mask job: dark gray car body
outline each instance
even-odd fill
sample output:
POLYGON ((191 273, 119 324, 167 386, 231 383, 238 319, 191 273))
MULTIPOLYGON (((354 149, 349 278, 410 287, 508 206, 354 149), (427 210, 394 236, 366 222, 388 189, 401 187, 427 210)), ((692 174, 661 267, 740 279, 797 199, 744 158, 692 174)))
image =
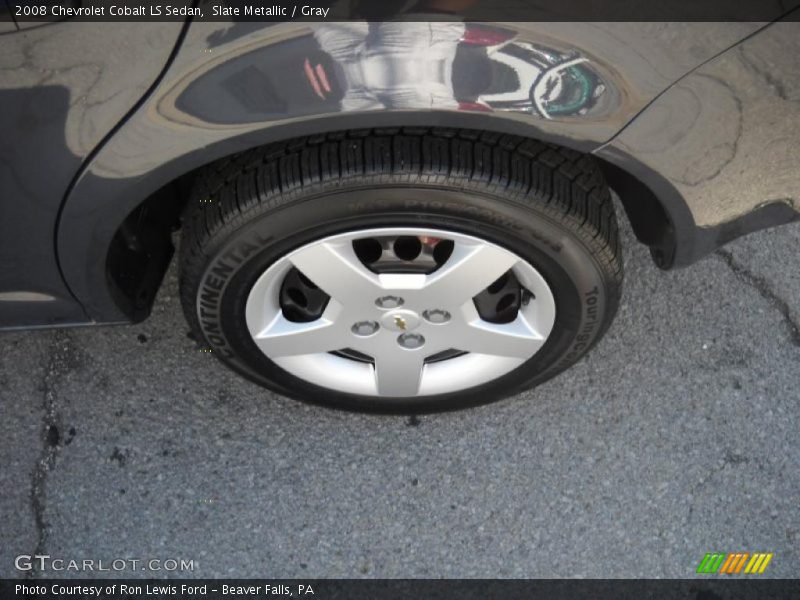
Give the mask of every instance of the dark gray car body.
POLYGON ((26 28, 5 27, 0 43, 0 328, 131 322, 146 317, 172 253, 171 237, 187 186, 203 166, 244 150, 282 140, 348 129, 414 127, 465 128, 537 138, 595 155, 624 205, 639 239, 649 245, 658 265, 665 268, 690 264, 738 235, 800 218, 800 173, 796 152, 800 139, 800 24, 792 21, 764 23, 520 23, 493 25, 443 23, 371 24, 297 23, 84 23, 62 22, 26 28))

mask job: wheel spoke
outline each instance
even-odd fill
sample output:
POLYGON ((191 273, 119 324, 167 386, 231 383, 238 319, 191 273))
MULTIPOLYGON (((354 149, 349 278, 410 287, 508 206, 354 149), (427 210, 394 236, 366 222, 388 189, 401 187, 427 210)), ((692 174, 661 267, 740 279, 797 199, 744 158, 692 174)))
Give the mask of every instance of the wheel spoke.
POLYGON ((425 284, 420 291, 418 297, 422 305, 438 305, 454 307, 462 305, 490 285, 520 260, 510 252, 489 244, 456 244, 453 253, 445 264, 426 278, 425 284))
POLYGON ((545 338, 536 331, 520 311, 515 321, 505 324, 490 323, 481 319, 472 305, 471 310, 467 308, 468 317, 461 327, 455 330, 451 339, 454 348, 465 351, 496 356, 522 358, 528 358, 541 347, 544 342, 545 338))
POLYGON ((398 347, 395 351, 382 353, 375 357, 375 373, 377 390, 380 395, 392 397, 404 397, 416 395, 419 389, 423 373, 425 353, 421 349, 413 350, 406 350, 398 347))
POLYGON ((349 306, 368 298, 372 298, 381 291, 379 278, 362 264, 352 247, 350 240, 343 242, 328 242, 311 245, 291 255, 290 260, 299 271, 330 296, 349 306))
POLYGON ((343 335, 342 328, 337 322, 336 318, 339 311, 337 306, 329 306, 321 318, 312 322, 304 323, 293 322, 286 319, 282 313, 277 314, 270 324, 254 337, 255 342, 267 356, 275 357, 301 355, 325 352, 340 349, 343 344, 343 335))

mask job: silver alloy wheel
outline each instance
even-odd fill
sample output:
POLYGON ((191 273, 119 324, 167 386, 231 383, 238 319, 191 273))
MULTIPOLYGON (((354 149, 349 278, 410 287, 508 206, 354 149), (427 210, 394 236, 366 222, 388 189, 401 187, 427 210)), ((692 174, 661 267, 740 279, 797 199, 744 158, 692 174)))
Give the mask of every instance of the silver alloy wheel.
POLYGON ((371 396, 398 397, 426 396, 458 391, 492 381, 524 363, 541 348, 554 326, 556 310, 554 297, 546 281, 533 266, 515 254, 492 243, 465 234, 428 228, 380 228, 354 231, 320 239, 295 250, 272 264, 258 279, 249 293, 246 305, 246 324, 256 344, 267 357, 291 374, 316 385, 348 393, 371 396), (354 249, 353 241, 390 236, 406 236, 452 240, 454 249, 446 261, 430 273, 376 273, 366 267, 354 249), (511 323, 492 323, 481 318, 472 299, 510 270, 530 296, 511 323), (286 318, 280 304, 280 288, 285 277, 294 268, 331 297, 320 317, 310 322, 295 322, 286 318), (356 360, 341 353, 346 348, 372 360, 356 360), (425 360, 454 350, 459 351, 442 360, 425 360))

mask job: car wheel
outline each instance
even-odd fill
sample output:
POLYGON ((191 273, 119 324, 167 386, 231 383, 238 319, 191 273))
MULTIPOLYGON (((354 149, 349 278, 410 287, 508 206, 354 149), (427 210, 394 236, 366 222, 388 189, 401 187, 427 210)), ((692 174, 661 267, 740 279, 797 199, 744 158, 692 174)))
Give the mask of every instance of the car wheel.
POLYGON ((466 131, 418 130, 375 130, 321 135, 260 148, 208 168, 197 181, 185 214, 181 250, 181 296, 185 314, 197 338, 234 370, 280 394, 320 404, 358 410, 414 413, 457 408, 489 402, 530 388, 571 366, 599 340, 614 316, 621 292, 622 268, 613 204, 599 169, 589 156, 527 139, 466 131))

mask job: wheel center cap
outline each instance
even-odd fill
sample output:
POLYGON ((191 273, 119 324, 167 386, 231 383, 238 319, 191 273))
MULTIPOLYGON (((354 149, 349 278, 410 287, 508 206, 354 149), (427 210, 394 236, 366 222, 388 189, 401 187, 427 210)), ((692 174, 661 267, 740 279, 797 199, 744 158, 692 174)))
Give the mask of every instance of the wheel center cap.
POLYGON ((400 310, 394 310, 389 312, 382 316, 381 320, 382 326, 389 330, 400 332, 406 332, 414 330, 420 324, 421 320, 418 314, 411 310, 404 309, 400 310))

